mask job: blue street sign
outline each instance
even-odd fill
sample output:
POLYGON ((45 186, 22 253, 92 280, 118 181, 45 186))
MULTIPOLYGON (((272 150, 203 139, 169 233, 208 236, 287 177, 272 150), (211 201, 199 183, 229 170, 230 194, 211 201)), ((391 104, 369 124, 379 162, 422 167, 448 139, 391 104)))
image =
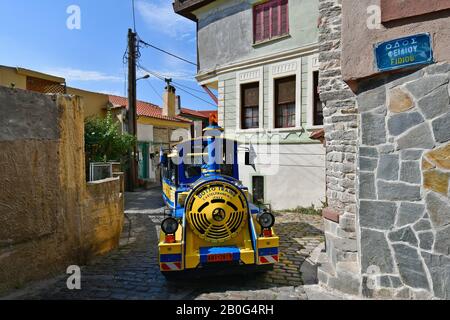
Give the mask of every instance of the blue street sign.
POLYGON ((430 35, 428 32, 407 37, 380 43, 375 46, 375 54, 377 67, 379 71, 386 71, 408 67, 416 65, 433 63, 433 54, 430 35))

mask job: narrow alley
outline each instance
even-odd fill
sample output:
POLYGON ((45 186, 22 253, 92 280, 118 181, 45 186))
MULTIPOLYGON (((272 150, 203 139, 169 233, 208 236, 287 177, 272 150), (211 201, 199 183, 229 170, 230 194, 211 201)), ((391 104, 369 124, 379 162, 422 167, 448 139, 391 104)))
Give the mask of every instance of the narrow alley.
MULTIPOLYGON (((237 299, 307 299, 308 295, 303 284, 314 284, 316 280, 316 268, 306 261, 313 250, 323 241, 322 222, 320 216, 286 213, 278 215, 276 229, 280 237, 281 258, 274 270, 263 274, 244 274, 215 277, 212 282, 210 277, 206 277, 176 281, 167 281, 159 270, 158 262, 157 237, 164 210, 159 187, 146 191, 126 194, 126 217, 119 248, 104 256, 98 258, 90 264, 81 268, 81 290, 69 290, 66 285, 67 275, 62 275, 52 280, 48 280, 17 291, 7 298, 30 299, 131 299, 237 299)), ((327 293, 321 293, 319 298, 338 298, 327 293)), ((312 286, 311 292, 315 294, 321 290, 312 286)))

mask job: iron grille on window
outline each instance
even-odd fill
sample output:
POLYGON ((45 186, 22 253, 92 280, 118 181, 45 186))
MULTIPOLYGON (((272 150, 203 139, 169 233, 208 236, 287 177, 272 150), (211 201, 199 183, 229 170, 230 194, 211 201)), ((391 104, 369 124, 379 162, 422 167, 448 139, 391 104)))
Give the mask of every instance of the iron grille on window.
POLYGON ((280 128, 295 127, 296 110, 295 109, 296 102, 295 98, 296 90, 295 88, 296 84, 296 76, 291 76, 289 77, 283 78, 275 80, 275 127, 280 128))
POLYGON ((241 90, 242 96, 241 94, 242 118, 242 129, 259 128, 259 83, 258 83, 254 83, 246 84, 241 86, 241 90))

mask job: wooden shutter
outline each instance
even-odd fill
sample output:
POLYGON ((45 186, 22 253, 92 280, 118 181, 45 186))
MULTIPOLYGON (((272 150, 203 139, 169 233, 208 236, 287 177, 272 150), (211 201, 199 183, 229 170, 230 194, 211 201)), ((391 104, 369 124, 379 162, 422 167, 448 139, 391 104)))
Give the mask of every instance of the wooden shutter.
POLYGON ((280 15, 281 11, 279 5, 279 0, 277 0, 272 4, 271 13, 271 37, 275 37, 281 35, 281 26, 279 22, 280 22, 280 15))
POLYGON ((270 6, 264 6, 263 11, 263 39, 269 39, 270 37, 271 30, 270 27, 271 26, 270 21, 270 13, 271 9, 270 6))
POLYGON ((294 76, 276 80, 275 84, 276 88, 276 101, 277 105, 296 102, 295 101, 295 89, 296 77, 294 76))
POLYGON ((288 0, 272 0, 254 7, 254 22, 253 20, 254 28, 254 42, 257 42, 270 39, 282 35, 288 34, 289 30, 288 7, 288 0))
POLYGON ((280 34, 283 35, 288 33, 289 31, 288 3, 288 0, 280 0, 280 8, 279 6, 281 19, 280 23, 281 27, 281 31, 280 34))
POLYGON ((254 41, 257 42, 263 40, 263 31, 262 33, 263 27, 263 10, 262 6, 255 6, 254 9, 254 41))

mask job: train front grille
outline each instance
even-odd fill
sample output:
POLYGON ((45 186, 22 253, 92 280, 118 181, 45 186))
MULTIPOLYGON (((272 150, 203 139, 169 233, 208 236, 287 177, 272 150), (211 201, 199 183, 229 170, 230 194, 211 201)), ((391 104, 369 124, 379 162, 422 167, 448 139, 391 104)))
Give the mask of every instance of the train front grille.
POLYGON ((196 235, 203 239, 214 243, 218 243, 226 241, 236 236, 246 223, 248 212, 248 205, 244 193, 232 184, 222 181, 213 181, 201 185, 192 191, 187 200, 186 207, 186 214, 187 220, 191 228, 196 235))

